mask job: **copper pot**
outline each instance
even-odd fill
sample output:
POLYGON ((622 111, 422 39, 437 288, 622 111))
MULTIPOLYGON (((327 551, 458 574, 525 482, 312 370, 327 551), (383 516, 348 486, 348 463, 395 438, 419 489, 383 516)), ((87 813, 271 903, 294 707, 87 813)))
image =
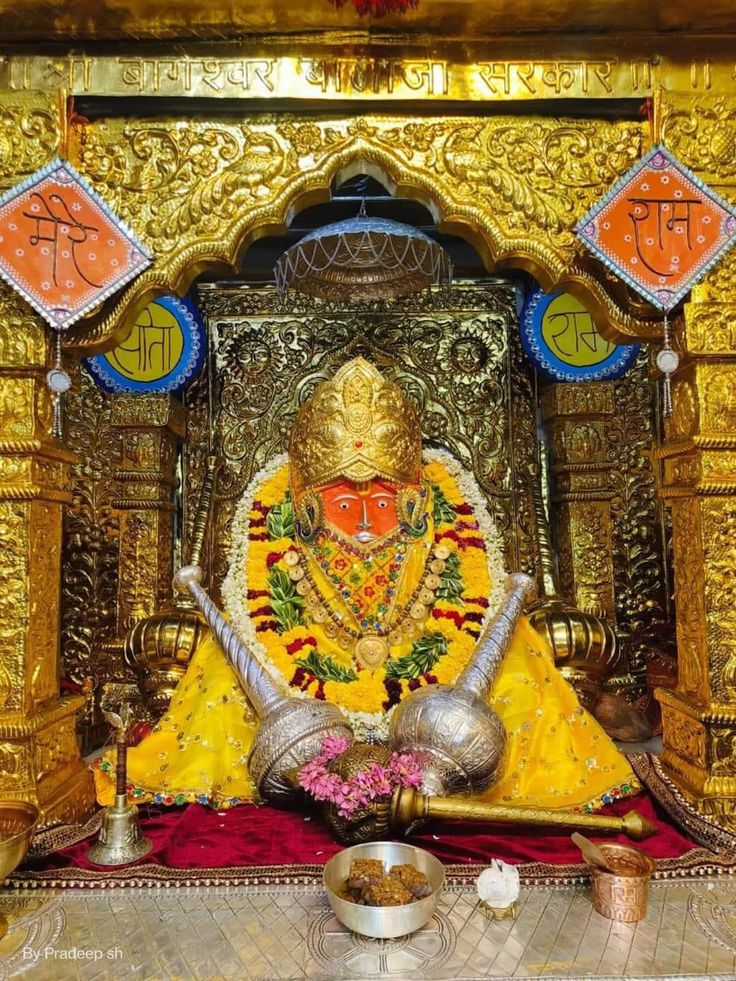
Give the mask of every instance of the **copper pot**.
POLYGON ((597 868, 592 868, 592 897, 594 908, 605 917, 621 922, 636 922, 646 915, 649 878, 656 867, 655 860, 639 849, 626 845, 615 843, 604 843, 597 845, 614 872, 609 873, 597 868))

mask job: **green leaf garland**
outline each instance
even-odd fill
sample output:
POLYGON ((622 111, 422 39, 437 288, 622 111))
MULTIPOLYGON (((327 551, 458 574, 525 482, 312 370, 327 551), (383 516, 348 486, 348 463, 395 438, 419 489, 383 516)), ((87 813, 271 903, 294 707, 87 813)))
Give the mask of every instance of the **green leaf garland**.
POLYGON ((355 669, 338 664, 332 657, 319 654, 316 650, 312 650, 307 656, 295 659, 295 663, 306 670, 320 682, 332 681, 346 683, 359 680, 355 669))
POLYGON ((293 538, 295 533, 294 514, 293 505, 291 499, 290 492, 287 492, 283 500, 279 503, 272 506, 267 514, 266 525, 269 536, 273 540, 284 538, 293 538))
POLYGON ((387 662, 386 669, 387 677, 411 680, 429 672, 440 659, 447 654, 448 647, 447 640, 442 634, 425 634, 413 643, 411 653, 402 657, 387 662))
POLYGON ((433 517, 436 525, 445 524, 453 524, 457 516, 454 508, 437 484, 432 483, 433 511, 433 517))
POLYGON ((436 592, 437 598, 446 600, 452 602, 456 602, 461 599, 464 588, 464 584, 460 570, 460 561, 457 553, 451 553, 447 558, 444 571, 440 575, 441 582, 436 592))
POLYGON ((267 581, 271 607, 280 632, 283 633, 295 627, 303 624, 302 610, 304 605, 304 599, 296 591, 296 585, 284 571, 274 565, 267 581))

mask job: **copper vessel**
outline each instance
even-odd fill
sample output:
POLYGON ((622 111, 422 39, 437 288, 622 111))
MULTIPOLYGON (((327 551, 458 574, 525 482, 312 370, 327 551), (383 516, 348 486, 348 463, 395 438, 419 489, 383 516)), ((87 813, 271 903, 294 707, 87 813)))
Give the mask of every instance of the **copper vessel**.
POLYGON ((592 867, 592 897, 594 908, 605 917, 620 922, 635 922, 644 918, 646 914, 649 878, 656 867, 655 860, 639 849, 626 845, 615 843, 603 843, 598 846, 614 873, 609 873, 597 868, 592 867))

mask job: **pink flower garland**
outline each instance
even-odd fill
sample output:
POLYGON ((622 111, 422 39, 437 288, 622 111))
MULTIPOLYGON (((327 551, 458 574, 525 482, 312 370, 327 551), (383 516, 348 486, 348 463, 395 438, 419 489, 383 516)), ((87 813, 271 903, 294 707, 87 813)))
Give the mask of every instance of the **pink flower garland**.
POLYGON ((318 801, 327 801, 335 805, 340 817, 349 818, 360 808, 367 807, 374 799, 390 796, 397 786, 420 788, 422 781, 422 771, 418 760, 414 753, 393 753, 386 767, 374 762, 365 770, 359 772, 347 781, 328 770, 327 764, 343 753, 351 745, 348 737, 327 736, 322 743, 320 753, 300 769, 298 779, 300 786, 318 801))

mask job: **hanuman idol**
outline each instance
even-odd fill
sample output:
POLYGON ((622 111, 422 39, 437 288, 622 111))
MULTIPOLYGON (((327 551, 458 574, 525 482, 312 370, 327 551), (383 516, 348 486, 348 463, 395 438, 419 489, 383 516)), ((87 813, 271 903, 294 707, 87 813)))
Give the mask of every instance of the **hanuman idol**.
MULTIPOLYGON (((255 477, 239 505, 234 521, 229 571, 223 590, 227 617, 225 634, 247 660, 250 682, 238 675, 213 635, 199 645, 167 711, 147 738, 128 754, 128 774, 134 800, 171 804, 198 802, 226 808, 255 798, 258 786, 253 772, 263 714, 254 697, 254 680, 267 685, 271 701, 298 698, 329 716, 328 705, 362 743, 386 743, 392 718, 404 701, 427 689, 446 691, 467 676, 469 664, 503 602, 506 576, 499 538, 475 479, 447 451, 422 448, 420 423, 412 402, 363 358, 356 358, 319 386, 299 413, 291 435, 289 454, 276 458, 255 477)), ((494 782, 479 795, 483 801, 556 810, 589 810, 639 789, 628 763, 595 720, 581 706, 574 691, 557 670, 545 642, 522 616, 509 639, 486 701, 505 729, 505 750, 494 782)), ((112 800, 111 761, 103 760, 95 772, 101 804, 112 800)))

